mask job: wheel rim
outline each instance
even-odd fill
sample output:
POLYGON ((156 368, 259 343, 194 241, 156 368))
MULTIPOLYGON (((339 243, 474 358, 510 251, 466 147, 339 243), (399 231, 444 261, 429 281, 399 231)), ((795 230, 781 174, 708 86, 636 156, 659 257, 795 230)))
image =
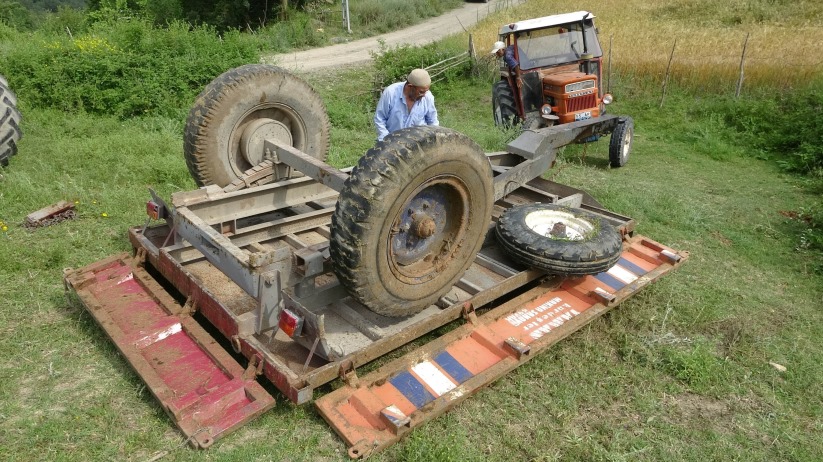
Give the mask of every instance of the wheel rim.
POLYGON ((232 129, 228 142, 227 152, 229 164, 233 172, 239 177, 247 170, 266 158, 262 149, 264 139, 268 136, 272 136, 279 141, 304 151, 308 133, 305 122, 293 108, 279 103, 269 103, 255 106, 244 113, 232 129))
POLYGON ((397 278, 409 284, 418 284, 433 279, 445 269, 453 260, 464 239, 469 222, 468 189, 460 179, 451 175, 443 175, 431 179, 422 184, 413 192, 394 218, 388 238, 389 266, 397 278))
POLYGON ((624 162, 628 158, 633 134, 633 129, 628 129, 623 139, 623 143, 621 149, 621 158, 624 162))
POLYGON ((535 233, 548 238, 556 240, 575 241, 581 241, 590 237, 595 230, 595 226, 589 221, 568 212, 553 210, 539 210, 527 214, 524 220, 526 226, 535 233))

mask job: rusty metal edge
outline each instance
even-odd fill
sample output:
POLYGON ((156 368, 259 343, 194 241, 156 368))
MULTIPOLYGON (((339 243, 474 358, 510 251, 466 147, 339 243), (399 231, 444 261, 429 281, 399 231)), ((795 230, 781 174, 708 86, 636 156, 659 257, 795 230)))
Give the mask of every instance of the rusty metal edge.
POLYGON ((148 363, 137 348, 117 340, 127 337, 113 320, 105 311, 97 297, 86 289, 88 280, 82 274, 96 271, 118 263, 131 267, 136 279, 145 290, 169 315, 179 318, 187 335, 227 373, 234 379, 243 378, 244 369, 188 314, 180 312, 179 306, 165 290, 127 253, 121 253, 78 269, 68 269, 64 271, 64 282, 66 289, 74 292, 104 332, 127 361, 138 377, 142 380, 163 409, 176 425, 188 438, 189 444, 195 447, 204 448, 211 446, 213 442, 274 407, 275 399, 252 379, 243 381, 245 391, 255 404, 253 412, 246 414, 247 418, 217 430, 195 428, 188 426, 183 412, 176 412, 163 403, 174 399, 174 393, 151 367, 141 367, 148 363))
MULTIPOLYGON (((611 304, 596 303, 579 315, 564 324, 560 327, 530 344, 531 354, 521 356, 519 360, 509 356, 485 371, 464 383, 465 388, 471 391, 456 398, 446 399, 441 396, 417 411, 410 416, 412 425, 400 428, 394 437, 378 444, 361 441, 355 442, 346 440, 346 435, 339 431, 332 423, 334 419, 331 413, 336 403, 343 397, 347 397, 352 386, 346 385, 326 395, 315 402, 315 407, 324 419, 349 446, 349 455, 353 458, 365 458, 395 444, 418 426, 441 415, 484 387, 489 385, 604 314, 610 311, 644 287, 658 280, 678 267, 689 258, 688 252, 676 252, 683 258, 677 263, 663 263, 639 279, 616 292, 617 300, 611 304)), ((357 387, 369 387, 384 379, 388 374, 427 356, 433 351, 438 351, 450 343, 469 335, 475 330, 476 326, 471 323, 467 323, 450 332, 387 364, 359 379, 357 387)), ((515 311, 525 304, 558 287, 554 281, 547 282, 478 317, 478 325, 488 325, 515 311)), ((657 242, 642 236, 635 236, 631 242, 642 240, 666 248, 657 242)))

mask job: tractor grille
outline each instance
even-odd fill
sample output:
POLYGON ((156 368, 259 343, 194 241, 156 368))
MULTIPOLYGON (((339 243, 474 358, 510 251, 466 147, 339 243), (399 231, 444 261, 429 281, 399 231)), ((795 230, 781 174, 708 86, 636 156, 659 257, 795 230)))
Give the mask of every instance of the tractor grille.
POLYGON ((573 97, 569 97, 567 101, 567 112, 574 112, 587 109, 595 108, 597 104, 596 94, 591 93, 573 97))

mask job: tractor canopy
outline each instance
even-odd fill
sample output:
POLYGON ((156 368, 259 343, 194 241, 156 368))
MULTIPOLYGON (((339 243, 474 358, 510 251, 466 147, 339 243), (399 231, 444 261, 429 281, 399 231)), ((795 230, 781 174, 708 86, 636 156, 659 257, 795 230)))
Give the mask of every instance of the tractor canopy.
POLYGON ((502 41, 516 46, 518 61, 522 70, 551 67, 581 60, 602 57, 602 52, 597 37, 593 21, 594 15, 586 11, 576 12, 531 19, 508 24, 501 27, 499 34, 502 41))

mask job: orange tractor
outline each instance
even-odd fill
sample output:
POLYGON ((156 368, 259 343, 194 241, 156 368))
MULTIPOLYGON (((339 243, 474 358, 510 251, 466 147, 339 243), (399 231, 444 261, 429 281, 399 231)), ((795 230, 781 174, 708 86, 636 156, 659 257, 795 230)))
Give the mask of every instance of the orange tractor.
MULTIPOLYGON (((492 102, 495 125, 508 126, 520 122, 525 129, 535 130, 556 125, 585 121, 595 122, 606 115, 606 106, 613 101, 612 95, 604 91, 602 79, 603 55, 593 21, 594 15, 585 11, 581 11, 520 21, 502 26, 499 31, 499 42, 495 44, 495 52, 506 58, 501 61, 500 78, 492 87, 492 102)), ((600 135, 611 133, 609 158, 611 167, 622 167, 627 162, 631 148, 634 126, 631 117, 619 116, 616 124, 605 124, 607 128, 575 141, 584 142, 597 140, 600 135)))

